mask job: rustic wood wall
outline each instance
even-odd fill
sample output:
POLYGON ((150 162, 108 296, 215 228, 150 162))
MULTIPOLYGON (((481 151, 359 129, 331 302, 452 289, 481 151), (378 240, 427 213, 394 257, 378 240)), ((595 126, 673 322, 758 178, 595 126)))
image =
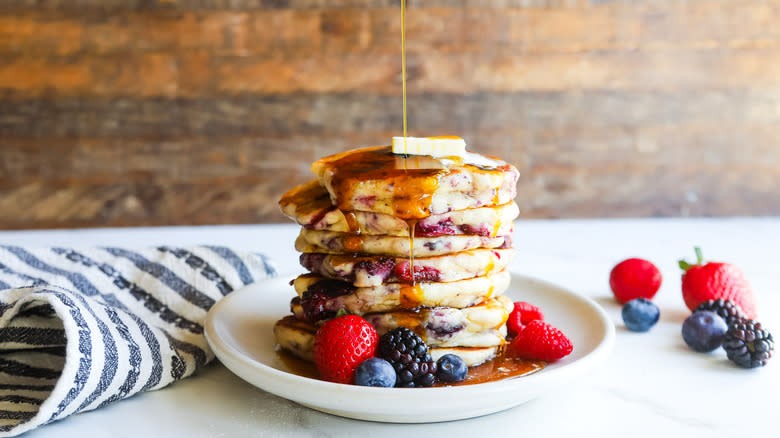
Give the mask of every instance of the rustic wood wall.
MULTIPOLYGON (((401 130, 399 19, 398 0, 0 0, 0 228, 275 222, 283 220, 275 204, 282 192, 310 178, 307 165, 317 157, 360 145, 386 143, 401 130)), ((780 214, 780 0, 735 0, 410 0, 408 14, 409 124, 412 135, 456 134, 466 137, 472 149, 504 157, 522 169, 518 198, 524 217, 756 215, 780 214)))

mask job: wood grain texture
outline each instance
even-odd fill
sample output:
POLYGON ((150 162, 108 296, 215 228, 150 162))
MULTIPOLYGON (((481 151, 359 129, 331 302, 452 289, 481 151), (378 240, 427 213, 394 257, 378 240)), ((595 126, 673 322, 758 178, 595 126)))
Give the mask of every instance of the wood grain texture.
MULTIPOLYGON (((282 222, 275 202, 284 191, 311 178, 307 167, 316 158, 357 146, 388 143, 401 129, 399 16, 395 0, 9 0, 0 3, 0 228, 282 222)), ((730 0, 649 1, 631 0, 410 0, 407 19, 410 135, 457 134, 467 139, 471 149, 505 158, 522 170, 518 200, 525 217, 780 215, 780 0, 754 1, 730 0)))

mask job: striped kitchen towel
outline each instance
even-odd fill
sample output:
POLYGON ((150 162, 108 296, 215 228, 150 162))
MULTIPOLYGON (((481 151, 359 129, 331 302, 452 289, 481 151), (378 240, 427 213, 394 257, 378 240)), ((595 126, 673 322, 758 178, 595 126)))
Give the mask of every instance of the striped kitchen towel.
POLYGON ((124 248, 28 248, 0 246, 0 436, 13 436, 75 413, 95 409, 143 391, 158 389, 194 373, 214 358, 203 334, 203 322, 210 307, 223 296, 245 285, 275 274, 275 270, 263 255, 236 252, 226 247, 208 246, 177 248, 165 246, 141 250, 124 248))

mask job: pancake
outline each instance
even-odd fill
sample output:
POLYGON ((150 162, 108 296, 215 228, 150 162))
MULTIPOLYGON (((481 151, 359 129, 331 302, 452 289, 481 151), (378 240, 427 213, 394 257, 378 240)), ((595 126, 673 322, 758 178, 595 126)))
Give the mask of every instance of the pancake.
POLYGON ((316 321, 333 317, 342 309, 354 314, 363 315, 370 313, 393 311, 421 307, 454 307, 461 308, 475 306, 490 298, 502 295, 510 284, 510 275, 505 269, 488 275, 454 282, 418 283, 414 285, 398 283, 387 283, 370 287, 356 287, 350 283, 309 274, 302 275, 294 280, 294 287, 299 296, 293 299, 293 309, 299 319, 310 321, 316 321))
POLYGON ((295 243, 296 250, 305 253, 318 253, 335 254, 356 253, 409 258, 413 239, 413 253, 415 258, 432 257, 480 248, 503 248, 511 246, 511 241, 508 236, 487 237, 471 235, 462 235, 414 238, 390 236, 375 236, 302 229, 295 243))
MULTIPOLYGON (((506 333, 505 323, 513 307, 511 300, 502 295, 474 306, 460 309, 449 307, 421 308, 413 310, 402 310, 365 314, 361 316, 374 326, 380 336, 393 328, 404 326, 414 331, 430 346, 477 346, 481 347, 500 345, 506 333)), ((299 300, 292 299, 291 310, 297 319, 304 320, 303 310, 299 300)))
MULTIPOLYGON (((333 206, 327 191, 315 180, 298 186, 287 192, 278 202, 284 214, 308 229, 341 232, 349 232, 368 235, 409 236, 409 221, 391 215, 360 211, 343 211, 333 206)), ((516 203, 511 202, 501 205, 452 211, 419 219, 414 228, 416 237, 429 237, 466 234, 492 237, 511 234, 513 230, 513 221, 519 216, 519 208, 516 203)))
POLYGON ((503 347, 501 346, 496 346, 492 347, 442 347, 430 348, 429 352, 433 361, 437 361, 442 356, 446 354, 454 354, 462 358, 468 367, 472 367, 483 363, 494 358, 503 347))
MULTIPOLYGON (((317 325, 300 321, 291 316, 286 316, 275 323, 273 331, 278 344, 281 348, 299 358, 312 362, 313 346, 317 325)), ((433 347, 429 349, 432 359, 436 360, 445 354, 458 354, 468 366, 475 366, 494 358, 502 345, 483 347, 433 347)))
POLYGON ((365 256, 311 253, 303 253, 300 257, 301 265, 311 272, 325 277, 349 282, 358 287, 378 286, 383 283, 442 282, 452 282, 485 275, 503 269, 513 259, 514 249, 476 249, 439 256, 414 259, 414 279, 411 274, 411 264, 410 259, 381 256, 365 256))
POLYGON ((456 210, 504 204, 512 201, 516 194, 516 184, 520 174, 515 167, 503 161, 469 152, 462 158, 449 159, 426 156, 415 156, 405 157, 393 154, 390 146, 350 150, 317 160, 310 167, 321 185, 328 191, 332 204, 343 211, 366 211, 394 216, 404 219, 419 219, 456 210))

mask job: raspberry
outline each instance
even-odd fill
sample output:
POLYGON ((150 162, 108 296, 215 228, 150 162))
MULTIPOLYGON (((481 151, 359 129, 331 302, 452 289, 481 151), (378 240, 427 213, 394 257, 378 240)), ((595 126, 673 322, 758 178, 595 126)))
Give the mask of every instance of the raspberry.
POLYGON ((408 261, 403 261, 397 264, 396 264, 393 270, 394 275, 402 282, 408 283, 419 282, 438 282, 441 278, 441 272, 437 269, 427 266, 414 265, 414 279, 412 279, 411 268, 411 263, 408 261))
POLYGON ((535 320, 530 322, 517 336, 510 345, 507 353, 511 356, 515 356, 535 360, 554 361, 562 358, 573 352, 573 346, 570 340, 559 330, 551 325, 539 320, 535 320))
POLYGON ((364 319, 355 315, 345 315, 325 322, 318 330, 315 336, 313 351, 314 362, 322 378, 328 381, 339 383, 353 383, 355 370, 362 362, 374 356, 377 348, 378 338, 376 330, 364 319))
POLYGON ((629 301, 638 298, 645 298, 649 300, 653 298, 659 289, 662 282, 662 275, 656 266, 649 261, 637 258, 632 258, 623 261, 616 265, 611 271, 609 281, 611 289, 616 299, 620 304, 624 304, 629 301))
POLYGON ((544 320, 543 314, 539 308, 527 302, 518 301, 514 303, 514 307, 507 321, 507 328, 511 333, 516 334, 523 330, 524 326, 534 320, 544 320))

